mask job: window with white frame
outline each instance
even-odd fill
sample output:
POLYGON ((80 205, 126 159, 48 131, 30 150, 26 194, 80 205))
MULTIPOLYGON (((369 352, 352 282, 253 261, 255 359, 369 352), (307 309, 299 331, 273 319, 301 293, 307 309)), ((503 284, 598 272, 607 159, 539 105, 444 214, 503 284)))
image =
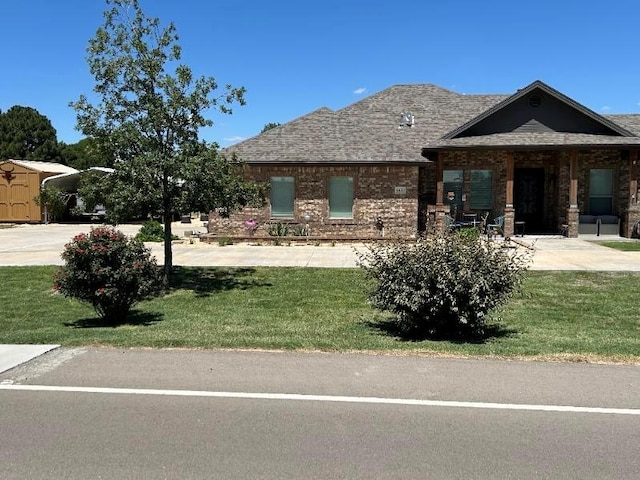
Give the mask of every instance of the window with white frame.
POLYGON ((343 176, 338 177, 331 177, 329 180, 329 218, 353 218, 354 188, 353 181, 353 177, 343 176))
POLYGON ((295 184, 294 177, 270 177, 270 191, 271 217, 280 218, 293 218, 294 214, 295 184))

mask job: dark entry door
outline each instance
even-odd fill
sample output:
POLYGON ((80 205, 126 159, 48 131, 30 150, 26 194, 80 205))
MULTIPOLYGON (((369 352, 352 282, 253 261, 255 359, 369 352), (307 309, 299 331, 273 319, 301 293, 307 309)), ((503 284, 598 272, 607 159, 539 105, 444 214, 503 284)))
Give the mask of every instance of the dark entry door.
POLYGON ((543 232, 545 223, 544 220, 544 186, 545 172, 544 168, 516 168, 514 174, 514 197, 515 221, 526 221, 526 232, 531 233, 538 233, 543 232))

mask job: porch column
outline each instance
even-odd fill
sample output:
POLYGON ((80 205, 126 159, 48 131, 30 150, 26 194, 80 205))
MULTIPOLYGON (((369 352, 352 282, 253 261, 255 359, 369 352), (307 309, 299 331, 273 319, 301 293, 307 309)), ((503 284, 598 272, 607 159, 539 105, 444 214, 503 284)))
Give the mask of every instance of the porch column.
POLYGON ((579 210, 578 207, 578 152, 574 150, 569 152, 570 160, 570 166, 569 201, 569 207, 567 213, 567 236, 573 238, 578 237, 579 210))
POLYGON ((506 152, 506 203, 504 213, 505 218, 504 219, 503 232, 505 237, 510 237, 514 235, 515 210, 514 209, 514 155, 512 151, 506 152))
POLYGON ((630 150, 629 163, 630 180, 629 183, 629 203, 627 211, 626 226, 626 237, 640 236, 640 226, 634 230, 634 226, 640 221, 640 199, 638 198, 640 195, 638 177, 639 170, 638 165, 638 150, 630 150))
POLYGON ((449 211, 450 206, 444 204, 443 197, 444 199, 443 171, 444 171, 442 155, 438 152, 436 156, 437 176, 436 191, 435 225, 435 231, 444 231, 445 227, 445 216, 449 211))

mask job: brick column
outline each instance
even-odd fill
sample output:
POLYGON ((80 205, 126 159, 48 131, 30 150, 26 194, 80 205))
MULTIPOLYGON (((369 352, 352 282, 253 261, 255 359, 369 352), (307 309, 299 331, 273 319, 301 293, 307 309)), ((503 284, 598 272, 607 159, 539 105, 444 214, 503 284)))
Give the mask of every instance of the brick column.
POLYGON ((578 236, 579 211, 579 209, 570 207, 567 211, 567 226, 568 224, 567 233, 567 237, 572 238, 577 238, 578 236))
POLYGON ((567 223, 568 227, 567 232, 567 237, 574 238, 578 237, 578 233, 579 213, 577 197, 578 197, 578 162, 577 151, 570 151, 570 173, 569 196, 569 207, 567 211, 567 223))
POLYGON ((504 217, 505 215, 504 221, 503 228, 504 238, 511 237, 514 235, 515 209, 506 207, 504 213, 504 217))
POLYGON ((626 237, 635 238, 640 238, 640 204, 635 204, 637 205, 630 206, 627 211, 626 226, 626 237))
POLYGON ((515 210, 513 205, 514 191, 514 157, 513 152, 507 152, 506 157, 506 203, 504 213, 503 233, 505 237, 510 237, 514 235, 515 210))

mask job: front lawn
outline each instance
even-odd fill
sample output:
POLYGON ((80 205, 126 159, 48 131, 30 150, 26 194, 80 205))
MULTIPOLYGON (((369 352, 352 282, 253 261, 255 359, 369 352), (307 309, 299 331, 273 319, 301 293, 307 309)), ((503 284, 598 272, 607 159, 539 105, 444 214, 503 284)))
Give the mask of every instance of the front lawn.
POLYGON ((431 353, 461 355, 527 356, 640 362, 640 319, 638 297, 640 274, 588 272, 528 272, 523 291, 498 313, 492 335, 483 342, 468 343, 451 341, 407 341, 394 336, 389 316, 372 310, 365 301, 367 286, 361 270, 354 269, 274 268, 178 268, 174 288, 168 295, 140 304, 127 323, 114 327, 102 327, 91 308, 53 293, 50 279, 56 267, 1 267, 0 272, 0 343, 59 343, 63 345, 109 345, 125 347, 164 347, 298 349, 337 351, 366 351, 431 353))
POLYGON ((636 251, 640 252, 640 241, 604 241, 600 242, 596 242, 601 245, 618 250, 623 251, 636 251))

